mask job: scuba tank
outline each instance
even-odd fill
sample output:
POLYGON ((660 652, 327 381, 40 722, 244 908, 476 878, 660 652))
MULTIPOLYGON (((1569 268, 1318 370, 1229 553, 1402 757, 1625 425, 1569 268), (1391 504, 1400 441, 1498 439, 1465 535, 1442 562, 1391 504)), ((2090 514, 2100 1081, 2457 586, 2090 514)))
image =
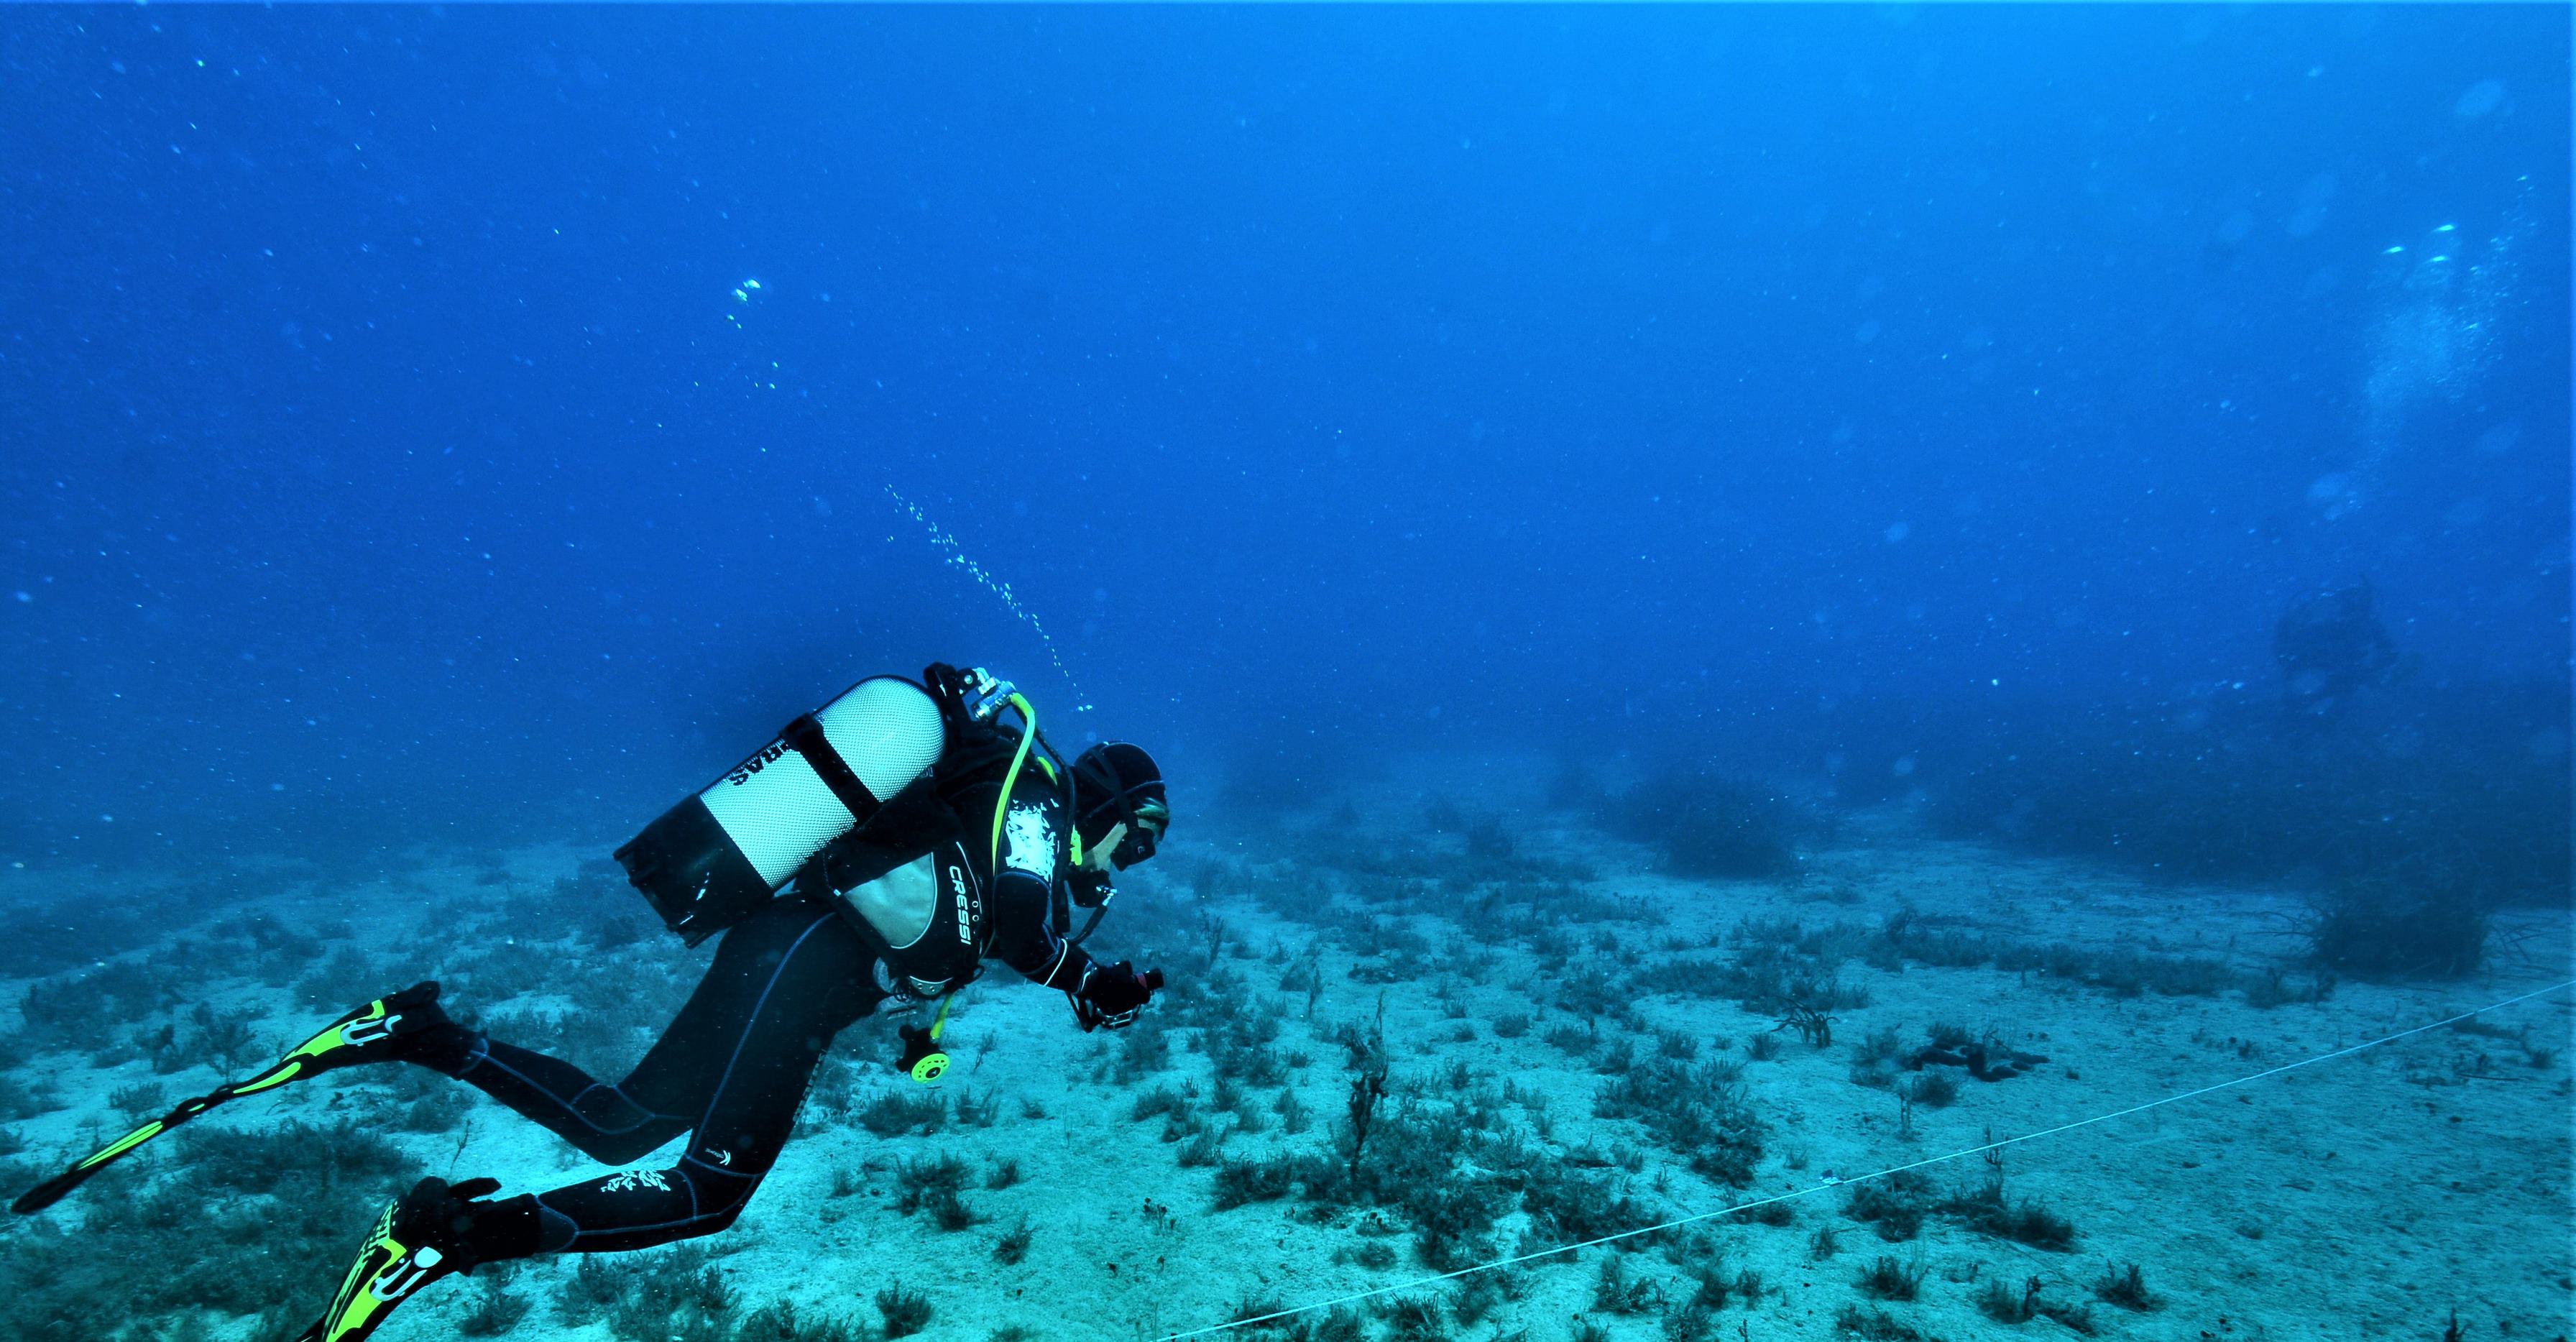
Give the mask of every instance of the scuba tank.
POLYGON ((938 702, 920 685, 898 676, 865 678, 816 711, 799 717, 766 745, 655 820, 612 855, 666 924, 692 946, 757 911, 828 843, 870 819, 888 798, 931 768, 946 746, 946 731, 938 702))

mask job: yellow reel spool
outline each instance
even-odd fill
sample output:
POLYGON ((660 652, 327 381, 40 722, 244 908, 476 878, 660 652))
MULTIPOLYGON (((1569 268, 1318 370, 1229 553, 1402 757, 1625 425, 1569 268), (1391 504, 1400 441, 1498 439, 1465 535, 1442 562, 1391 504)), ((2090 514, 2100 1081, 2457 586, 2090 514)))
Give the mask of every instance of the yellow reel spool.
POLYGON ((907 1045, 903 1066, 913 1080, 921 1084, 934 1084, 942 1078, 950 1065, 949 1055, 935 1046, 943 1031, 954 993, 942 996, 939 1010, 928 1030, 916 1033, 908 1027, 901 1031, 907 1045))

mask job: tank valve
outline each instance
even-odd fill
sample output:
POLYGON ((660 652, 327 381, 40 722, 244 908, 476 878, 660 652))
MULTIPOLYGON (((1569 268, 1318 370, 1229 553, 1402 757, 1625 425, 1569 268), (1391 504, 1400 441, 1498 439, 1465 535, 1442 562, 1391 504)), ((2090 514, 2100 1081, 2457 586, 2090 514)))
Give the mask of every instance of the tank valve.
POLYGON ((969 717, 978 722, 989 722, 1000 713, 1016 690, 1012 683, 994 676, 983 667, 974 667, 967 672, 968 681, 964 698, 969 717))

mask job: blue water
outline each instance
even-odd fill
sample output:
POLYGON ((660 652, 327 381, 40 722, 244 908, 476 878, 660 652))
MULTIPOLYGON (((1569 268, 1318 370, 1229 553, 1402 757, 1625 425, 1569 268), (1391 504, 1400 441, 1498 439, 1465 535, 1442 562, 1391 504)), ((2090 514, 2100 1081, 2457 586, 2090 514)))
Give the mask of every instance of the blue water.
POLYGON ((1246 10, 1088 9, 17 9, 0 33, 0 857, 37 870, 304 852, 362 868, 416 843, 615 842, 800 711, 865 673, 988 662, 1034 689, 1055 735, 1137 737, 1166 756, 1185 835, 1193 796, 1312 795, 1400 750, 1526 750, 1608 768, 1671 750, 1734 750, 1744 767, 1868 800, 1942 782, 1930 721, 2156 720, 2279 694, 2272 621, 2300 595, 2365 579, 2410 670, 2381 713, 2483 721, 2513 768, 2562 773, 2569 614, 2568 15, 2557 8, 1246 10), (911 501, 1037 623, 971 577, 888 492, 911 501))
MULTIPOLYGON (((1052 993, 990 981, 956 1000, 945 1091, 913 1087, 890 1017, 850 1028, 814 1076, 762 1076, 799 1135, 740 1232, 671 1251, 441 1286, 383 1336, 778 1337, 774 1301, 896 1325, 907 1281, 939 1310, 929 1337, 1160 1337, 1531 1255, 1531 1261, 1254 1342, 1503 1339, 1997 1336, 2033 1314, 2127 1338, 2544 1336, 2567 1319, 2570 540, 2570 10, 2556 7, 0 7, 0 1188, 14 1195, 394 986, 438 977, 461 1018, 616 1084, 700 973, 603 859, 656 816, 862 676, 982 663, 1026 688, 1053 743, 1142 741, 1169 774, 1172 829, 1090 947, 1170 976, 1131 1033, 1084 1033, 1052 993), (1559 1249, 1682 1222, 1649 1254, 1559 1249), (952 1163, 947 1213, 910 1216, 939 1153, 952 1163)), ((416 1176, 624 1180, 413 1068, 248 1099, 0 1229, 0 1335, 37 1341, 286 1337, 321 1307, 359 1230, 416 1176)))

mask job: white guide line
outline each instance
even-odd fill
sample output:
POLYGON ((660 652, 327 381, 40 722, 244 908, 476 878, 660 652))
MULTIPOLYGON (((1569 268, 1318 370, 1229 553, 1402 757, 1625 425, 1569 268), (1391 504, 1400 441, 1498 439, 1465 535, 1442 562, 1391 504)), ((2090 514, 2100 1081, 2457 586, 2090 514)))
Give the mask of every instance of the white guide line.
POLYGON ((1667 1230, 1768 1205, 1791 1201, 1828 1188, 1845 1187, 2004 1148, 2137 1114, 2361 1052, 2576 986, 2576 978, 2510 997, 2481 1008, 2276 1067, 2113 1111, 1895 1166, 1831 1183, 1820 1183, 1784 1193, 1642 1227, 1346 1295, 1293 1308, 1163 1336, 1156 1342, 1180 1342, 1339 1306, 1667 1230))

